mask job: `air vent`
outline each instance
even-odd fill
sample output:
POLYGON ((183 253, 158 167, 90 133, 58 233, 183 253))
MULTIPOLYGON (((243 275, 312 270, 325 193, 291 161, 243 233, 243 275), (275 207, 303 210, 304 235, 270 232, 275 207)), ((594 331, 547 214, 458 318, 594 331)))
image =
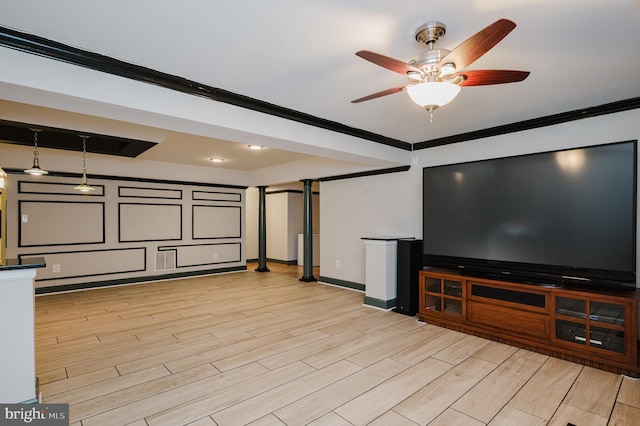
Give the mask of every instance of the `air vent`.
POLYGON ((164 251, 156 253, 155 264, 155 270, 158 271, 174 270, 176 267, 176 255, 175 251, 164 251))

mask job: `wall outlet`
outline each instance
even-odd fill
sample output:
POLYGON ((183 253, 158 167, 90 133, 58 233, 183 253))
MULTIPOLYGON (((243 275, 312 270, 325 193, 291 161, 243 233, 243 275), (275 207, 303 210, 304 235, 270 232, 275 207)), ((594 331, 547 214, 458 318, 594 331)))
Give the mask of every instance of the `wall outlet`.
POLYGON ((218 253, 214 253, 213 256, 213 260, 215 261, 219 259, 219 257, 218 253))
POLYGON ((22 214, 21 218, 22 222, 23 223, 27 223, 28 221, 28 215, 26 214, 22 214))
POLYGON ((60 271, 60 264, 54 264, 53 266, 52 264, 52 269, 54 273, 59 273, 60 271))
POLYGON ((340 260, 335 260, 335 266, 336 268, 340 268, 340 260))

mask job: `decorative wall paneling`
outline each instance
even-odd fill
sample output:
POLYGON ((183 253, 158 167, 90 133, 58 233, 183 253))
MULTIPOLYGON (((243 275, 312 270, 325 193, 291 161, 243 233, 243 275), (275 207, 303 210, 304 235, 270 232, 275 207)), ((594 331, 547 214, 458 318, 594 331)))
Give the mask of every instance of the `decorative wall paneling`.
POLYGON ((182 240, 182 205, 178 204, 125 203, 119 203, 119 209, 118 216, 119 220, 118 233, 118 241, 122 243, 127 242, 144 242, 159 241, 182 240))
POLYGON ((131 248, 95 250, 36 253, 22 257, 41 256, 45 257, 48 267, 37 272, 38 282, 66 279, 112 275, 124 273, 142 272, 147 269, 147 249, 143 247, 135 247, 131 248), (52 265, 61 265, 60 272, 56 273, 52 272, 52 265))
POLYGON ((240 202, 242 201, 242 197, 240 193, 211 192, 199 191, 192 191, 192 200, 213 201, 223 201, 240 202))
POLYGON ((37 293, 44 293, 197 275, 246 270, 246 257, 244 253, 245 187, 197 183, 111 177, 90 177, 91 183, 96 189, 95 193, 82 194, 72 189, 78 184, 75 177, 53 173, 45 177, 24 176, 20 171, 12 171, 9 176, 10 188, 7 216, 8 222, 8 254, 12 257, 44 256, 48 267, 39 270, 36 279, 37 293))
POLYGON ((220 206, 194 205, 192 208, 192 221, 193 225, 192 232, 192 236, 193 240, 227 238, 240 238, 242 231, 242 223, 241 210, 240 206, 220 206))
POLYGON ((121 198, 142 198, 165 199, 170 199, 181 200, 183 191, 179 189, 170 189, 148 188, 129 187, 123 186, 118 186, 118 196, 121 198))
POLYGON ((37 201, 21 200, 18 204, 18 215, 19 247, 35 247, 86 244, 105 244, 105 203, 98 201, 37 201))
POLYGON ((172 251, 175 255, 175 268, 181 268, 199 266, 223 264, 241 261, 242 253, 242 246, 240 242, 232 242, 228 243, 198 244, 175 246, 164 246, 158 247, 158 252, 172 251))
POLYGON ((104 192, 105 188, 104 185, 92 185, 95 191, 88 193, 82 193, 73 189, 77 186, 77 183, 66 183, 44 182, 38 182, 18 181, 18 193, 23 194, 58 195, 65 195, 81 197, 99 197, 104 196, 104 192))

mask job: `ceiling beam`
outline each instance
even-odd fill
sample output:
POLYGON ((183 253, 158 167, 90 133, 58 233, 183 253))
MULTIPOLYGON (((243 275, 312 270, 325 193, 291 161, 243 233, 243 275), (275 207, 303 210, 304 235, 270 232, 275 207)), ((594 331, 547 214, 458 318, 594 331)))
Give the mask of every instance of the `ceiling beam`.
POLYGON ((271 115, 339 133, 406 150, 411 150, 411 143, 387 137, 301 112, 204 84, 178 76, 165 73, 156 70, 133 64, 107 56, 81 49, 31 34, 0 26, 0 46, 4 46, 9 48, 95 70, 185 93, 198 96, 271 115))

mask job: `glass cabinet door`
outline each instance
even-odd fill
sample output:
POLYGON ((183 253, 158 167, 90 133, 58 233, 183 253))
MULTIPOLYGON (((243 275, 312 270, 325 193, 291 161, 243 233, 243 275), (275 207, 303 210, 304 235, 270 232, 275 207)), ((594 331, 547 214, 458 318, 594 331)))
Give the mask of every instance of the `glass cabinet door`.
POLYGON ((425 280, 426 291, 430 293, 435 293, 440 294, 442 291, 442 280, 438 278, 428 277, 426 277, 425 280))
POLYGON ((445 279, 443 285, 444 283, 444 294, 451 296, 460 297, 462 297, 462 282, 460 281, 445 279))
POLYGON ((557 296, 556 301, 555 321, 556 329, 555 337, 557 341, 563 341, 590 348, 596 348, 621 354, 625 354, 625 334, 624 330, 625 320, 625 306, 621 304, 597 302, 586 299, 582 299, 557 296))
POLYGON ((623 326, 624 326, 625 317, 625 310, 623 305, 617 304, 597 302, 590 302, 590 320, 595 321, 623 326))
POLYGON ((422 284, 423 295, 422 304, 423 311, 437 312, 443 314, 461 317, 463 314, 463 304, 462 299, 463 285, 463 281, 449 278, 442 278, 434 276, 424 276, 422 284))
POLYGON ((558 315, 576 318, 584 319, 586 316, 586 301, 581 299, 577 299, 562 297, 556 297, 556 314, 558 315))

